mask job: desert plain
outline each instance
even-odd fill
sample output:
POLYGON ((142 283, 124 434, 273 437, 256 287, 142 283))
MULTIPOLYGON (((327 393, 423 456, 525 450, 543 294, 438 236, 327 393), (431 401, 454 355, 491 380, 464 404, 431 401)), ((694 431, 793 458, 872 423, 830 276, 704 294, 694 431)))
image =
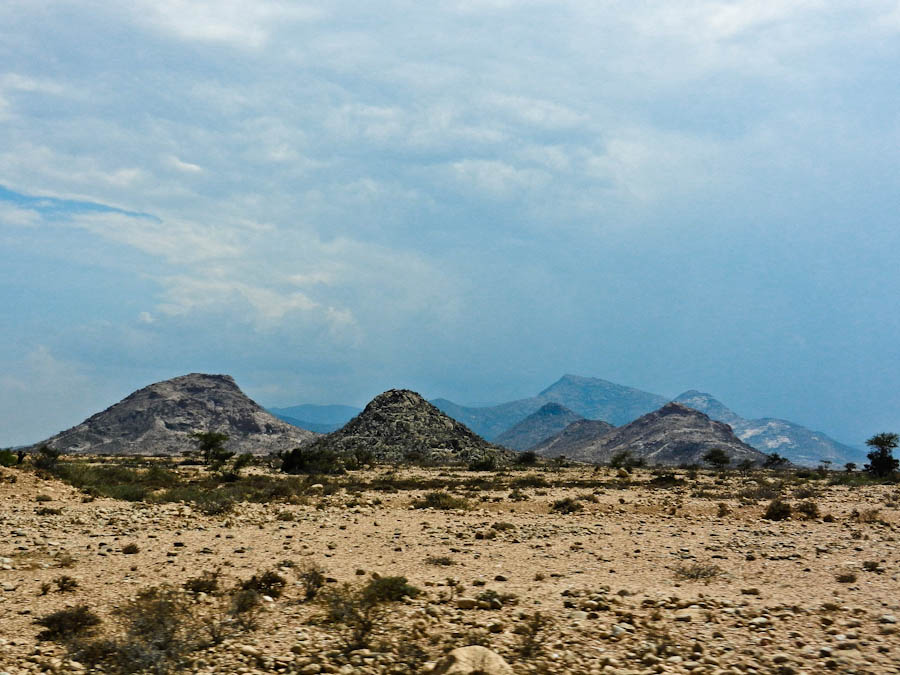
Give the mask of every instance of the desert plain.
MULTIPOLYGON (((448 468, 373 467, 339 476, 304 477, 301 493, 263 503, 240 502, 224 513, 206 514, 188 502, 123 501, 89 495, 48 475, 15 467, 0 469, 0 673, 87 673, 92 667, 76 660, 62 641, 38 639, 37 618, 84 604, 101 619, 96 635, 113 634, 122 627, 120 613, 143 589, 162 586, 181 590, 188 581, 215 571, 222 589, 272 570, 285 582, 279 598, 264 594, 253 627, 205 640, 197 623, 196 642, 177 665, 161 664, 157 672, 232 673, 383 673, 476 672, 448 669, 444 656, 456 648, 480 644, 503 658, 509 669, 482 672, 545 673, 692 673, 696 675, 763 673, 900 673, 900 549, 900 489, 897 485, 834 484, 836 472, 649 470, 620 471, 583 466, 479 472, 448 468), (381 604, 365 645, 353 645, 348 625, 330 618, 321 599, 330 592, 349 593, 376 577, 401 576, 422 592, 381 604), (774 494, 795 507, 786 520, 763 518, 774 494), (302 575, 313 568, 325 576, 317 597, 307 600, 302 575), (426 500, 429 493, 452 497, 444 502, 426 500)), ((184 594, 198 614, 216 612, 217 593, 184 594)), ((203 471, 203 467, 179 467, 177 471, 203 471)))

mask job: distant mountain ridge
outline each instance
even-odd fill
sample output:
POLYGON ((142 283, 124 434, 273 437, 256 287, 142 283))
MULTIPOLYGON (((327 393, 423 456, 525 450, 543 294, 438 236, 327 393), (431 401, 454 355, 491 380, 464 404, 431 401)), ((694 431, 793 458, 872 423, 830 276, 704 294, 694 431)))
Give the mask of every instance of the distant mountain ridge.
POLYGON ((494 442, 502 446, 519 451, 524 451, 559 433, 573 422, 584 419, 582 416, 555 402, 549 402, 496 438, 494 442))
POLYGON ((764 453, 776 452, 798 465, 817 465, 826 459, 838 467, 847 462, 865 462, 865 452, 837 442, 823 433, 810 430, 797 424, 784 420, 772 418, 746 419, 733 412, 709 394, 695 390, 688 390, 674 400, 706 414, 712 418, 729 424, 740 439, 764 453))
MULTIPOLYGON (((621 427, 606 431, 598 429, 599 435, 583 437, 580 441, 568 443, 563 454, 570 459, 594 463, 607 463, 618 453, 626 451, 652 465, 703 465, 703 456, 712 449, 721 449, 728 455, 733 466, 745 460, 761 465, 767 456, 739 440, 733 433, 729 425, 711 419, 703 413, 676 402, 672 402, 621 427)), ((544 455, 548 451, 542 447, 538 451, 544 455)))
POLYGON ((80 424, 33 446, 47 445, 67 453, 81 453, 127 455, 175 455, 194 448, 191 433, 209 431, 228 434, 226 448, 237 453, 265 454, 293 448, 313 440, 318 434, 287 424, 270 414, 244 394, 230 376, 193 373, 152 384, 134 392, 118 403, 92 416, 80 424))
POLYGON ((431 402, 447 414, 461 421, 488 440, 496 440, 498 436, 542 407, 546 403, 557 403, 588 419, 600 419, 617 426, 633 420, 664 405, 668 400, 661 396, 597 378, 591 378, 568 374, 564 376, 534 397, 482 408, 461 406, 444 399, 436 399, 431 402))

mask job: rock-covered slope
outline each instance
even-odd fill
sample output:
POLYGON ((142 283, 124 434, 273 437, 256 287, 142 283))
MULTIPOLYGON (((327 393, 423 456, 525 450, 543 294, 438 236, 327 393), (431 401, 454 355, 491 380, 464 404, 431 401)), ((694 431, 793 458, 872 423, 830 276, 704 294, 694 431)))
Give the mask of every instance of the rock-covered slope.
POLYGON ((546 404, 496 438, 494 442, 505 447, 520 451, 528 449, 559 433, 573 422, 584 419, 582 416, 557 403, 552 402, 546 404))
POLYGON ((478 460, 490 455, 509 459, 514 453, 490 444, 456 420, 446 415, 415 392, 408 390, 389 390, 374 398, 361 413, 340 429, 319 439, 309 446, 311 450, 326 449, 345 455, 352 455, 358 452, 372 453, 377 462, 423 461, 441 463, 465 463, 478 460))
POLYGON ((190 433, 208 431, 228 434, 226 448, 237 453, 265 454, 294 448, 315 438, 317 434, 291 425, 278 419, 266 411, 243 393, 230 376, 194 373, 155 383, 136 391, 118 403, 92 416, 77 426, 53 436, 35 447, 45 444, 67 453, 146 455, 177 455, 194 447, 190 433))
POLYGON ((865 462, 865 452, 837 442, 823 433, 810 430, 802 426, 786 420, 770 418, 756 419, 746 419, 736 414, 709 394, 694 390, 690 390, 678 396, 675 401, 706 414, 713 419, 729 424, 738 438, 765 454, 776 452, 797 465, 818 465, 824 459, 838 466, 850 461, 860 463, 865 462))
POLYGON ((624 424, 665 404, 668 400, 661 396, 597 378, 566 375, 534 397, 487 407, 460 406, 445 399, 437 399, 432 402, 445 413, 462 422, 489 440, 496 441, 500 435, 547 403, 557 403, 588 419, 604 420, 616 425, 624 424))
POLYGON ((766 456, 738 439, 728 425, 710 419, 707 415, 679 403, 671 402, 659 409, 597 438, 571 447, 565 454, 569 458, 587 462, 606 463, 619 452, 629 451, 633 457, 643 459, 650 465, 703 464, 702 458, 710 450, 716 448, 724 450, 735 464, 745 460, 762 464, 766 456))
POLYGON ((547 457, 573 456, 581 448, 591 443, 595 442, 615 428, 610 424, 601 420, 594 420, 580 419, 570 424, 557 434, 527 449, 547 457))

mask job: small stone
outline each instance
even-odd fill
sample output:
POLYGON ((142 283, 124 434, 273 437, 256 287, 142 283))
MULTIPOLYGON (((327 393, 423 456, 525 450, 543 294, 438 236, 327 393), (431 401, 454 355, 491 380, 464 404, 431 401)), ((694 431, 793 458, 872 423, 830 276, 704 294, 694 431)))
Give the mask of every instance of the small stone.
POLYGON ((459 609, 467 610, 476 608, 478 605, 478 601, 472 598, 461 597, 456 599, 455 605, 459 609))

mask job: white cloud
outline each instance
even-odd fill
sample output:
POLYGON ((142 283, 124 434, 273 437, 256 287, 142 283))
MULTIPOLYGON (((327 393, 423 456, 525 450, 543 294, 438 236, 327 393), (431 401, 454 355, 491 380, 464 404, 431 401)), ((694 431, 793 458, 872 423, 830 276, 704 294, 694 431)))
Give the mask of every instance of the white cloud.
POLYGON ((39 213, 31 209, 25 209, 6 202, 0 202, 0 224, 22 227, 34 227, 40 224, 42 219, 39 213))
POLYGON ((227 43, 238 47, 257 48, 264 46, 268 41, 272 31, 286 24, 311 21, 323 17, 323 10, 312 5, 295 2, 264 0, 249 3, 238 0, 143 0, 135 4, 135 15, 138 20, 148 22, 165 31, 173 33, 183 39, 227 43))
POLYGON ((169 156, 169 163, 178 170, 185 173, 203 173, 203 168, 197 164, 186 162, 175 156, 169 156))

